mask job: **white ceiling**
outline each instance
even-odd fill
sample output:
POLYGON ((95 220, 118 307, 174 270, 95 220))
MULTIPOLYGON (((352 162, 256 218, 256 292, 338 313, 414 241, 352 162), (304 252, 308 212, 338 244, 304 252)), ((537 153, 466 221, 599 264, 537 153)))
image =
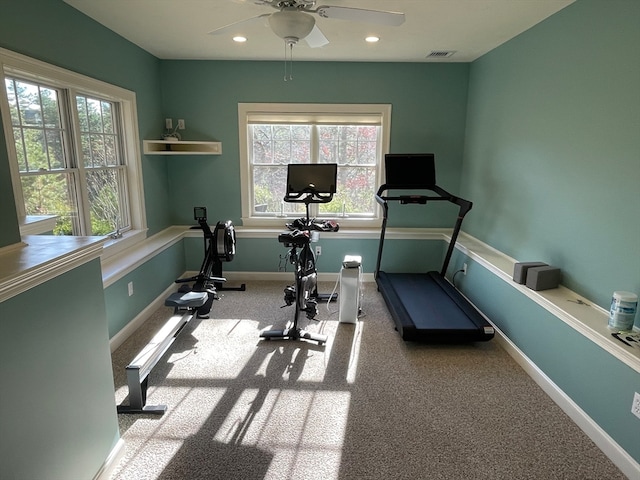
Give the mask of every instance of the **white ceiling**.
MULTIPOLYGON (((470 62, 571 4, 576 0, 319 0, 316 4, 390 11, 405 13, 406 22, 399 26, 380 26, 338 19, 324 18, 314 14, 317 25, 331 43, 320 48, 309 48, 303 40, 293 50, 293 60, 404 62, 470 62), (450 58, 425 58, 433 51, 456 51, 450 58), (363 37, 374 33, 382 39, 376 44, 366 44, 363 37)), ((263 14, 278 11, 267 5, 259 5, 250 0, 64 0, 67 3, 160 59, 247 60, 283 60, 285 51, 284 42, 271 31, 264 20, 240 26, 232 33, 242 33, 249 38, 243 45, 232 42, 231 35, 209 35, 210 31, 226 25, 263 14)))

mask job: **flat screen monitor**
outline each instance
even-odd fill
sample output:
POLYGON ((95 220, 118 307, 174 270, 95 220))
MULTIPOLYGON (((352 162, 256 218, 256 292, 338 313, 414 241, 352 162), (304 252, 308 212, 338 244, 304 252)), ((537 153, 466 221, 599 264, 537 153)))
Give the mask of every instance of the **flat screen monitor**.
POLYGON ((336 190, 337 164, 334 163, 330 164, 288 164, 287 183, 287 196, 294 196, 301 193, 331 194, 335 194, 336 190))
POLYGON ((418 188, 431 187, 436 185, 435 165, 435 156, 432 152, 422 154, 385 154, 385 184, 390 188, 394 187, 399 188, 418 188))

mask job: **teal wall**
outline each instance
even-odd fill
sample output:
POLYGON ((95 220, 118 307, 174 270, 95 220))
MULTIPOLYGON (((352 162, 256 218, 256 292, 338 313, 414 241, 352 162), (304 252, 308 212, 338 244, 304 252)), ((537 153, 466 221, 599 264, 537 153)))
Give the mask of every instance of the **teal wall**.
POLYGON ((101 272, 99 259, 95 259, 56 278, 0 303, 0 319, 2 327, 0 338, 0 447, 0 479, 62 480, 93 478, 115 445, 119 438, 101 272))
MULTIPOLYGON (((90 479, 101 468, 119 439, 109 345, 109 333, 100 262, 96 260, 0 304, 0 321, 3 333, 0 339, 0 432, 0 477, 10 479, 90 479)), ((8 49, 136 92, 140 138, 146 138, 162 119, 159 70, 159 60, 58 0, 29 0, 23 2, 3 0, 0 10, 0 47, 8 49)), ((169 226, 167 163, 156 158, 151 161, 142 157, 148 227, 152 234, 169 226)), ((11 186, 5 137, 0 125, 0 247, 14 244, 21 240, 11 186)), ((132 275, 141 288, 133 298, 155 298, 168 284, 159 285, 156 272, 148 268, 149 278, 138 281, 137 273, 132 275), (145 283, 156 289, 144 291, 145 283)), ((119 296, 108 291, 109 311, 118 310, 119 296)), ((136 316, 130 310, 126 322, 136 316)))
MULTIPOLYGON (((607 309, 614 290, 627 290, 640 293, 640 224, 637 211, 640 204, 640 28, 640 2, 621 0, 580 0, 471 64, 469 102, 461 193, 474 201, 474 214, 465 219, 465 231, 520 261, 540 260, 562 268, 564 285, 607 309)), ((640 461, 638 421, 629 411, 633 396, 640 386, 640 375, 481 267, 457 255, 456 263, 469 262, 469 275, 459 278, 461 289, 548 376, 636 460, 640 461)))
POLYGON ((159 294, 172 284, 176 278, 180 277, 186 271, 183 241, 173 245, 144 263, 133 271, 104 289, 104 293, 107 309, 107 320, 110 339, 123 328, 143 310, 157 299, 159 294), (134 295, 128 296, 128 282, 133 282, 134 295))
POLYGON ((473 214, 464 222, 466 231, 520 261, 542 261, 562 268, 564 285, 608 309, 613 291, 622 290, 640 293, 640 102, 640 2, 633 0, 579 0, 545 21, 474 62, 471 67, 465 157, 462 172, 463 194, 475 202, 473 214))
POLYGON ((452 263, 460 265, 465 261, 468 265, 467 276, 456 276, 456 283, 461 290, 494 324, 566 394, 624 449, 636 462, 640 462, 640 443, 638 439, 638 420, 630 411, 631 402, 640 385, 640 374, 620 361, 536 303, 471 259, 457 252, 452 263))
MULTIPOLYGON (((194 157, 182 156, 168 160, 171 198, 171 221, 176 224, 192 224, 193 206, 207 206, 210 220, 229 219, 240 226, 241 207, 237 103, 244 102, 349 103, 377 103, 392 104, 391 152, 435 152, 439 184, 455 193, 459 190, 460 172, 462 159, 467 96, 468 64, 411 64, 304 62, 295 62, 293 81, 283 81, 283 64, 279 62, 187 61, 162 61, 161 72, 164 113, 168 117, 185 119, 184 139, 221 140, 223 154, 215 157, 194 157)), ((453 224, 452 216, 435 205, 433 211, 424 208, 419 216, 404 211, 390 222, 403 225, 448 226, 453 224)), ((157 138, 162 132, 162 125, 158 125, 157 138)))
MULTIPOLYGON (((386 239, 381 265, 382 270, 390 271, 402 271, 421 272, 440 269, 442 265, 444 246, 441 240, 408 240, 386 239)), ((239 238, 236 243, 236 254, 232 262, 222 262, 223 275, 226 271, 239 272, 279 272, 281 268, 287 266, 285 271, 292 272, 292 266, 283 259, 289 250, 278 242, 276 233, 271 239, 239 238)), ((319 273, 339 273, 344 255, 360 255, 362 259, 362 269, 364 273, 373 273, 375 269, 379 243, 378 239, 356 239, 333 238, 331 233, 321 233, 319 241, 311 244, 315 252, 315 246, 320 246, 322 253, 317 259, 317 268, 319 273)), ((184 240, 185 246, 187 270, 198 271, 203 260, 203 239, 188 238, 184 240)))

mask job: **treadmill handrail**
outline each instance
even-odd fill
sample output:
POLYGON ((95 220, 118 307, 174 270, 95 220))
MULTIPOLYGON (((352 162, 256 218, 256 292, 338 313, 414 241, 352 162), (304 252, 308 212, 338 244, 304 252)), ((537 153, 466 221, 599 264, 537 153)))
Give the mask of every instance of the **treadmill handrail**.
POLYGON ((399 201, 401 202, 411 196, 417 201, 409 203, 426 203, 430 201, 446 200, 459 206, 459 212, 456 220, 440 274, 444 277, 448 268, 449 263, 454 249, 464 216, 472 209, 473 202, 454 195, 442 188, 436 185, 412 186, 382 184, 375 195, 376 200, 383 208, 383 217, 378 255, 374 276, 377 278, 380 268, 385 234, 388 216, 388 201, 399 201), (383 196, 383 193, 388 190, 410 190, 414 191, 425 190, 430 190, 440 195, 436 197, 425 195, 405 196, 383 196), (424 202, 417 202, 418 198, 424 200, 424 202))

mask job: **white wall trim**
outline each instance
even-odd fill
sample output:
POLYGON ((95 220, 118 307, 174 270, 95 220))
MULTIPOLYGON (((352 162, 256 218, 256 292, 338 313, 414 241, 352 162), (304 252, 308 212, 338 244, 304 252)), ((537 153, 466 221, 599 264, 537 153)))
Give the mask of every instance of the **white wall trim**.
MULTIPOLYGON (((460 233, 456 244, 456 248, 501 279, 510 286, 542 307, 559 319, 634 370, 640 373, 640 349, 626 346, 612 337, 611 332, 608 328, 608 312, 591 301, 581 296, 561 285, 557 288, 541 291, 535 291, 513 281, 513 270, 516 260, 502 253, 468 234, 460 233), (577 299, 584 303, 576 303, 577 299)), ((474 268, 472 263, 469 268, 474 268)))
POLYGON ((12 246, 0 252, 0 302, 3 302, 28 290, 76 268, 100 256, 102 252, 103 237, 85 237, 34 235, 23 237, 23 242, 16 247, 12 246))
POLYGON ((122 438, 118 440, 118 441, 107 457, 103 463, 101 467, 94 477, 94 480, 109 480, 111 476, 115 469, 123 458, 125 453, 125 444, 122 438))
POLYGON ((628 478, 640 478, 640 465, 610 436, 540 369, 501 331, 496 327, 496 339, 500 345, 542 389, 604 453, 628 478))

